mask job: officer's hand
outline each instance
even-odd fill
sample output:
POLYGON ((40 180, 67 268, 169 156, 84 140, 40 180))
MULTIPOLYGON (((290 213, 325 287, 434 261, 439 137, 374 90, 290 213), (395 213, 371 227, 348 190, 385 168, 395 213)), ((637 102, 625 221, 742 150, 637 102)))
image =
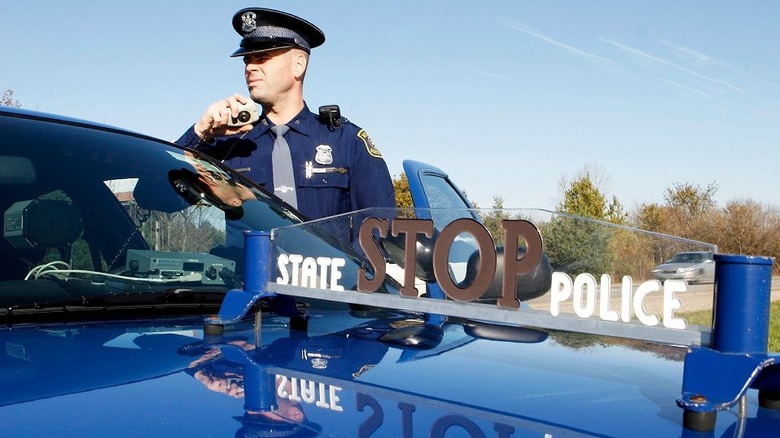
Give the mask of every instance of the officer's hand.
POLYGON ((209 106, 203 116, 198 120, 194 126, 195 133, 203 140, 209 141, 216 137, 220 136, 233 135, 247 132, 252 129, 252 125, 246 125, 239 127, 232 127, 227 125, 231 117, 236 118, 238 115, 239 104, 246 104, 250 100, 246 97, 240 94, 236 94, 227 98, 218 101, 209 106))

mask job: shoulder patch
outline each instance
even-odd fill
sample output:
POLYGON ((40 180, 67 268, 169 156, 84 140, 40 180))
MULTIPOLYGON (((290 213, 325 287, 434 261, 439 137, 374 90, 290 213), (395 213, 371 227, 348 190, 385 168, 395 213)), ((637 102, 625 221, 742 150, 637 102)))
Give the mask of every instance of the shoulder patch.
POLYGON ((368 154, 376 158, 382 158, 381 152, 376 148, 373 142, 365 130, 361 129, 356 135, 362 140, 366 147, 368 154))

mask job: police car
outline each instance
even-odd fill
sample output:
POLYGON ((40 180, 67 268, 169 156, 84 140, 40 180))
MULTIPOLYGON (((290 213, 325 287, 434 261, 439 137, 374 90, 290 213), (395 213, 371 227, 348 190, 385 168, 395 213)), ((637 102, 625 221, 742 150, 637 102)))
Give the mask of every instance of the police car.
POLYGON ((777 353, 767 351, 772 258, 718 253, 715 246, 541 210, 505 210, 496 225, 485 212, 473 208, 444 171, 419 162, 404 163, 416 208, 408 210, 366 210, 312 221, 229 169, 198 153, 140 134, 53 115, 4 108, 0 110, 0 209, 3 213, 3 236, 0 242, 0 418, 3 436, 373 436, 378 437, 777 436, 780 430, 780 370, 777 353), (694 286, 678 280, 657 281, 630 264, 645 254, 705 251, 716 252, 716 284, 694 286), (692 293, 709 295, 714 324, 704 326, 688 324, 692 293), (618 261, 610 250, 621 241, 627 249, 618 261), (230 228, 244 229, 239 240, 229 235, 230 228))

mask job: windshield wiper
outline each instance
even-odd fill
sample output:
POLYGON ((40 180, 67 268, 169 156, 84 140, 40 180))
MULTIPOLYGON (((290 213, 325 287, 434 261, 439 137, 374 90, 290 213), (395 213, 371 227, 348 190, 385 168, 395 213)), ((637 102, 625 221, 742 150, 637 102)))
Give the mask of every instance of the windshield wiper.
POLYGON ((225 288, 204 287, 200 286, 192 288, 175 288, 159 291, 116 293, 60 299, 42 300, 14 305, 0 310, 0 317, 7 316, 21 316, 25 315, 104 311, 127 310, 156 310, 218 308, 222 301, 226 292, 225 288))

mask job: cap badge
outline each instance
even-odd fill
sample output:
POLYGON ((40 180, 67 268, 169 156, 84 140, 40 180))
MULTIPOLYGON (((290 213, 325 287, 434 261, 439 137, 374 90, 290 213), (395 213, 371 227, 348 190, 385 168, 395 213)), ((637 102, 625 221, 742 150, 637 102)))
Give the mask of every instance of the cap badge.
POLYGON ((332 148, 327 145, 320 145, 316 147, 316 153, 315 160, 318 164, 325 165, 331 164, 333 161, 332 152, 332 148))
POLYGON ((256 20, 256 15, 254 12, 248 11, 241 16, 242 24, 242 31, 245 33, 249 33, 254 31, 257 27, 256 20))

